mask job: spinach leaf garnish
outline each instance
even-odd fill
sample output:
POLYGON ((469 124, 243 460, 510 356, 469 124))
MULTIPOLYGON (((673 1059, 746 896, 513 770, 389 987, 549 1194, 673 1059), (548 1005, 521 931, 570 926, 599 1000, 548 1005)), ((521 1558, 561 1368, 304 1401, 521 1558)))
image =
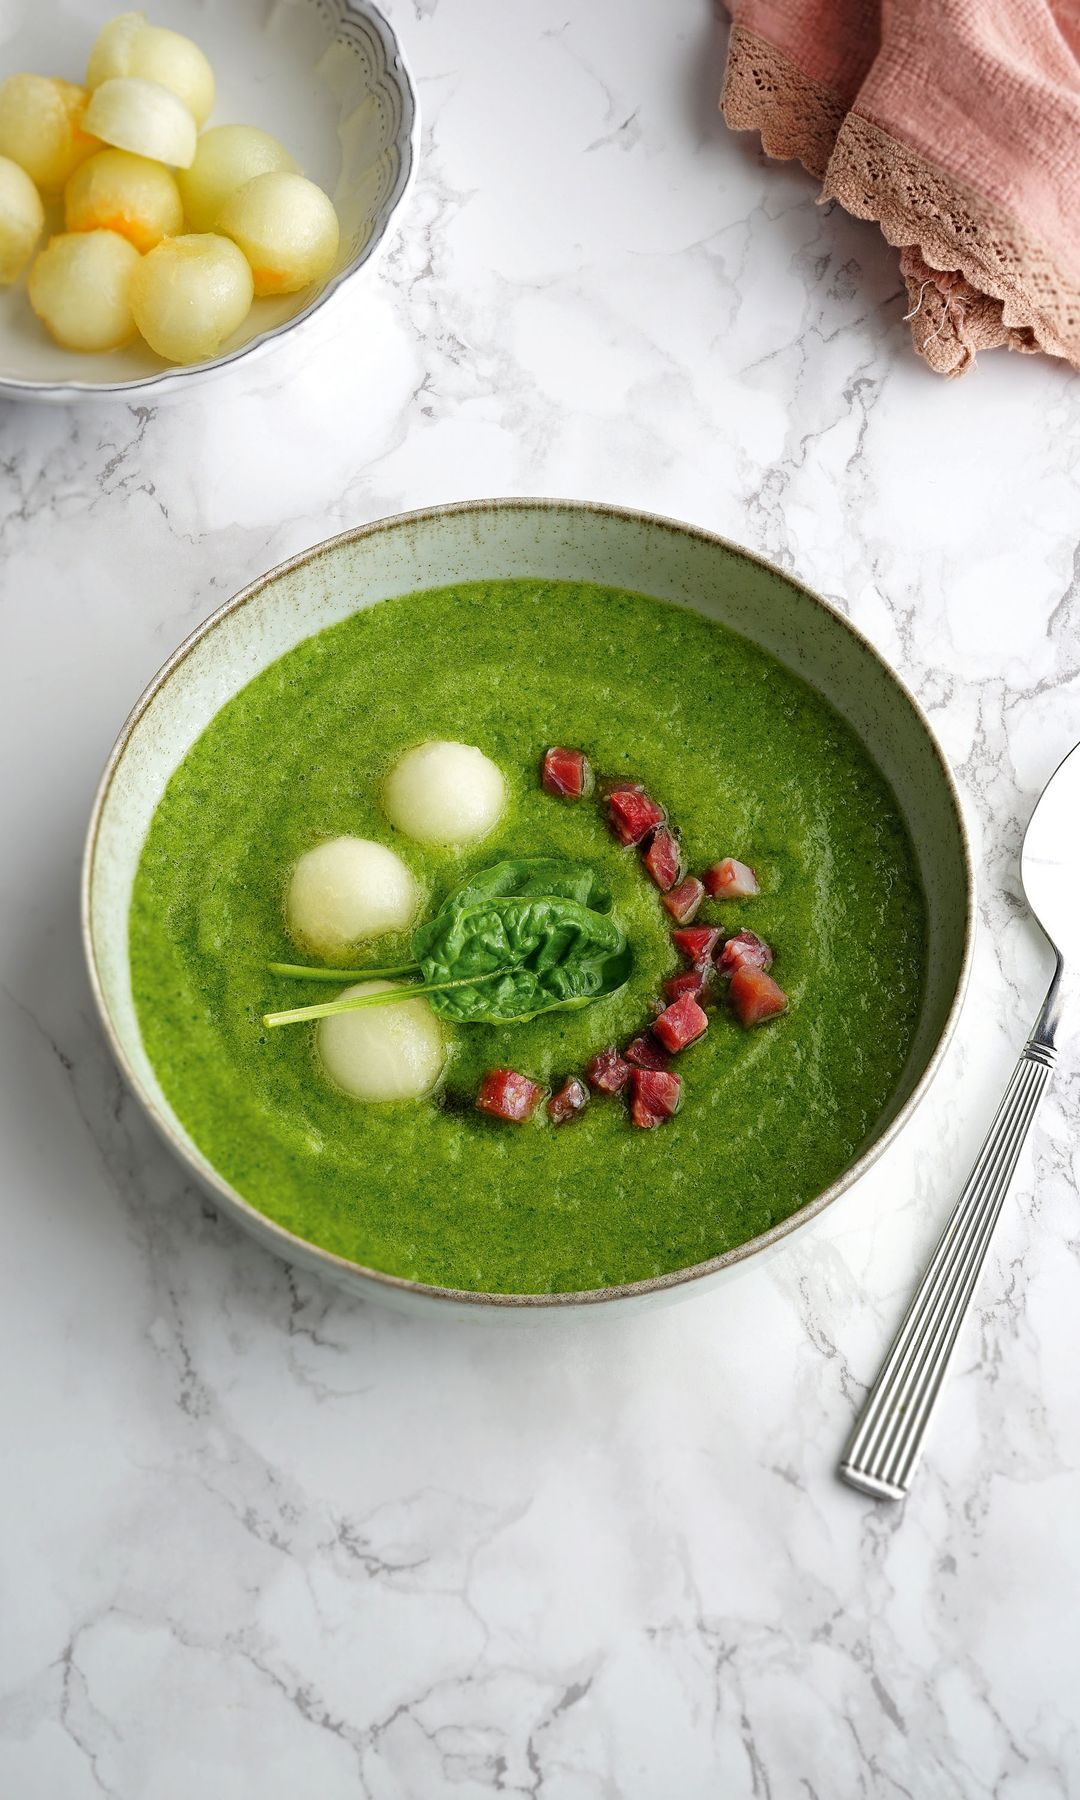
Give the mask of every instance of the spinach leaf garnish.
POLYGON ((460 1023, 528 1020, 547 1010, 581 1007, 624 985, 630 970, 630 955, 622 929, 613 918, 563 895, 496 897, 464 904, 448 902, 433 920, 414 935, 413 947, 427 983, 433 986, 468 977, 484 976, 484 986, 467 986, 432 995, 432 1006, 443 1016, 460 1023))
MULTIPOLYGON (((506 859, 465 880, 446 898, 435 917, 413 933, 414 964, 400 966, 403 974, 415 968, 424 980, 379 995, 363 995, 265 1016, 268 1027, 421 996, 428 997, 434 1010, 451 1022, 480 1024, 527 1021, 549 1010, 579 1008, 619 989, 628 978, 633 960, 623 931, 610 912, 611 897, 588 865, 547 858, 506 859)), ((329 971, 275 963, 274 973, 318 980, 355 980, 391 971, 329 971)))
POLYGON ((611 897, 592 867, 586 863, 546 857, 503 859, 471 876, 450 893, 440 910, 491 898, 542 896, 568 898, 601 914, 611 911, 611 897))

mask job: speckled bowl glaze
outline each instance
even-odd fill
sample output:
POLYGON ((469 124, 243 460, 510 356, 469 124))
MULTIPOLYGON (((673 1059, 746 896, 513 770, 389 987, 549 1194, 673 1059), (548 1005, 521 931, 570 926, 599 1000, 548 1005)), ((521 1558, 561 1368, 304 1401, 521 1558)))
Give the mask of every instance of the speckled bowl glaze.
MULTIPOLYGON (((394 33, 371 0, 169 0, 165 8, 141 2, 149 20, 194 37, 210 58, 217 78, 217 97, 208 125, 239 122, 261 126, 282 140, 304 172, 331 194, 338 212, 342 237, 336 266, 324 282, 293 295, 257 299, 244 323, 212 360, 181 367, 163 362, 141 340, 104 355, 77 355, 56 345, 31 312, 24 278, 0 292, 0 393, 15 397, 68 401, 84 395, 151 393, 154 398, 267 347, 300 324, 372 262, 411 186, 418 162, 420 125, 416 91, 394 33)), ((127 0, 24 0, 0 11, 0 75, 26 70, 82 80, 90 47, 103 24, 126 6, 127 0)), ((62 208, 56 204, 47 215, 47 230, 63 230, 62 208)))
POLYGON ((123 727, 101 782, 90 825, 83 874, 83 929, 91 981, 107 1037, 130 1085, 173 1150, 230 1214, 279 1255, 351 1287, 387 1298, 517 1314, 647 1298, 702 1284, 807 1222, 856 1179, 903 1124, 926 1090, 956 1021, 972 951, 973 887, 968 845, 956 788, 926 718, 878 654, 833 608, 778 570, 715 535, 661 518, 598 505, 532 500, 498 500, 450 506, 384 520, 335 538, 279 567, 227 602, 183 643, 146 690, 123 727), (915 843, 927 896, 930 940, 926 999, 911 1054, 893 1096, 863 1152, 833 1185, 771 1231, 718 1258, 649 1281, 575 1294, 509 1295, 436 1288, 396 1278, 327 1253, 267 1220, 219 1177, 174 1116, 142 1046, 132 994, 128 953, 128 910, 137 864, 152 814, 173 770, 224 703, 243 685, 304 638, 383 598, 443 584, 507 577, 579 580, 638 590, 718 619, 765 648, 811 683, 845 716, 872 751, 895 791, 915 843))

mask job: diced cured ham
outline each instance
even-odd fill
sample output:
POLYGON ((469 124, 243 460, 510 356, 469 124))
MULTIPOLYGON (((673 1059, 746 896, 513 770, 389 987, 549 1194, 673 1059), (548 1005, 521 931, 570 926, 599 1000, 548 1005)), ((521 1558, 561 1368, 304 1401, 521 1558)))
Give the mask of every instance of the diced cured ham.
POLYGON ((652 1070, 666 1069, 669 1058, 665 1049, 653 1035, 652 1031, 646 1031, 634 1039, 627 1047, 624 1054, 626 1060, 637 1067, 652 1070))
POLYGON ((774 961, 772 948, 752 931, 742 930, 726 942, 716 956, 717 967, 725 974, 733 974, 737 968, 754 968, 767 971, 774 961))
POLYGON ((593 777, 591 767, 584 753, 577 749, 554 746, 548 749, 544 756, 542 770, 542 784, 546 791, 560 798, 577 799, 584 797, 593 790, 593 777))
POLYGON ((782 1014, 788 1008, 787 996, 771 976, 761 969, 740 967, 732 975, 729 991, 732 1006, 741 1024, 749 1028, 782 1014))
POLYGON ((695 926, 672 931, 672 940, 678 950, 695 966, 704 966, 712 959, 716 946, 722 935, 721 931, 717 928, 695 926))
POLYGON ((719 899, 741 899, 757 896, 761 891, 755 872, 747 865, 731 857, 726 857, 706 870, 703 879, 705 889, 711 897, 719 899))
POLYGON ((688 925, 696 914, 704 897, 704 886, 697 877, 689 877, 663 896, 661 902, 678 925, 688 925))
POLYGON ((608 815, 611 828, 623 845, 637 845, 652 831, 664 823, 665 813, 637 784, 624 784, 612 789, 608 797, 608 815))
POLYGON ((644 866, 662 893, 667 893, 677 882, 680 871, 680 854, 677 841, 666 825, 662 825, 654 832, 643 857, 644 866))
POLYGON ((587 1080, 596 1091, 609 1094, 619 1094, 625 1086, 631 1072, 631 1066, 613 1046, 598 1053, 590 1062, 586 1071, 587 1080))
POLYGON ((681 1091, 681 1077, 665 1072, 638 1069, 632 1073, 630 1112, 633 1125, 644 1130, 658 1127, 675 1114, 679 1106, 681 1091))
POLYGON ((665 994, 669 1000, 676 1000, 689 993, 695 1000, 699 1000, 709 981, 711 971, 709 967, 698 966, 681 972, 665 980, 663 984, 665 994))
POLYGON ((504 1069, 488 1071, 482 1080, 476 1096, 475 1104, 478 1109, 491 1116, 515 1123, 524 1122, 531 1118, 544 1094, 544 1087, 519 1073, 504 1069))
POLYGON ((570 1076, 561 1089, 549 1098, 547 1104, 547 1110, 553 1124, 561 1124, 581 1113, 588 1104, 589 1096, 586 1086, 577 1076, 570 1076))
POLYGON ((684 994, 664 1010, 654 1022, 652 1031, 669 1052, 677 1053, 698 1040, 708 1030, 708 1017, 692 995, 684 994))

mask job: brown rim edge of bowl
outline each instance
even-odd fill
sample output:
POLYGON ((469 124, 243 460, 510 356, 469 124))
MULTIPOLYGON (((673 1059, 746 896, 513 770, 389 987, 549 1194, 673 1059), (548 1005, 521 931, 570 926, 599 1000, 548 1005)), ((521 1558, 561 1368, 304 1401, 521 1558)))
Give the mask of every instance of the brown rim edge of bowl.
POLYGON ((970 975, 974 941, 975 889, 970 840, 957 784, 925 711, 905 682, 870 641, 839 609, 766 559, 716 533, 661 515, 607 503, 524 496, 448 503, 383 517, 326 539, 275 566, 220 605, 185 638, 145 688, 126 718, 104 768, 91 811, 80 878, 80 913, 83 947, 94 1001, 109 1047, 128 1085, 182 1165, 223 1199, 228 1209, 250 1222, 266 1248, 270 1239, 285 1262, 316 1260, 335 1275, 436 1300, 447 1300, 476 1308, 541 1309, 592 1306, 680 1287, 727 1268, 772 1245, 818 1215, 871 1167, 910 1119, 934 1079, 959 1018, 970 975), (244 1199, 208 1164, 198 1167, 169 1120, 143 1088, 112 1025, 98 973, 90 917, 90 885, 101 819, 114 776, 137 724, 176 669, 222 621, 257 597, 270 583, 348 542, 454 515, 482 515, 507 510, 594 513, 654 527, 714 545, 751 562, 787 583, 838 623, 874 659, 907 700, 929 740, 951 798, 959 832, 965 872, 965 928, 960 972, 950 1009, 929 1058, 910 1095, 884 1130, 833 1183, 787 1218, 747 1242, 701 1263, 647 1279, 603 1288, 553 1293, 502 1293, 437 1286, 394 1275, 341 1257, 282 1227, 244 1199))
MULTIPOLYGON (((364 0, 368 10, 361 15, 384 41, 388 68, 397 74, 412 103, 412 121, 407 135, 408 159, 397 193, 386 209, 382 231, 368 240, 358 257, 334 274, 301 310, 225 354, 189 365, 167 365, 157 371, 121 382, 37 381, 21 376, 0 374, 0 397, 46 403, 61 403, 88 398, 113 399, 148 396, 150 400, 269 350, 275 343, 308 320, 383 253, 392 230, 398 225, 416 181, 421 150, 421 117, 417 84, 396 32, 375 0, 364 0)), ((341 0, 345 14, 358 11, 353 0, 341 0)))

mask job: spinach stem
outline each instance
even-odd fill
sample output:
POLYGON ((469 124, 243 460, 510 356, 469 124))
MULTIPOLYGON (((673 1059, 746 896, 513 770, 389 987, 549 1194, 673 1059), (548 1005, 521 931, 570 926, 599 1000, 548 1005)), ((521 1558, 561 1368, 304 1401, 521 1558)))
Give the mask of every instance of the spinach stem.
POLYGON ((263 1024, 269 1028, 328 1017, 347 1012, 385 1004, 389 1004, 463 987, 474 986, 500 978, 513 972, 513 968, 507 967, 484 974, 460 978, 440 983, 406 985, 398 989, 374 995, 362 995, 292 1010, 264 1015, 263 1024))
POLYGON ((354 970, 325 967, 314 967, 271 962, 267 966, 270 973, 283 977, 324 982, 349 982, 371 978, 376 979, 403 976, 419 972, 420 965, 415 962, 388 968, 370 968, 354 970))

